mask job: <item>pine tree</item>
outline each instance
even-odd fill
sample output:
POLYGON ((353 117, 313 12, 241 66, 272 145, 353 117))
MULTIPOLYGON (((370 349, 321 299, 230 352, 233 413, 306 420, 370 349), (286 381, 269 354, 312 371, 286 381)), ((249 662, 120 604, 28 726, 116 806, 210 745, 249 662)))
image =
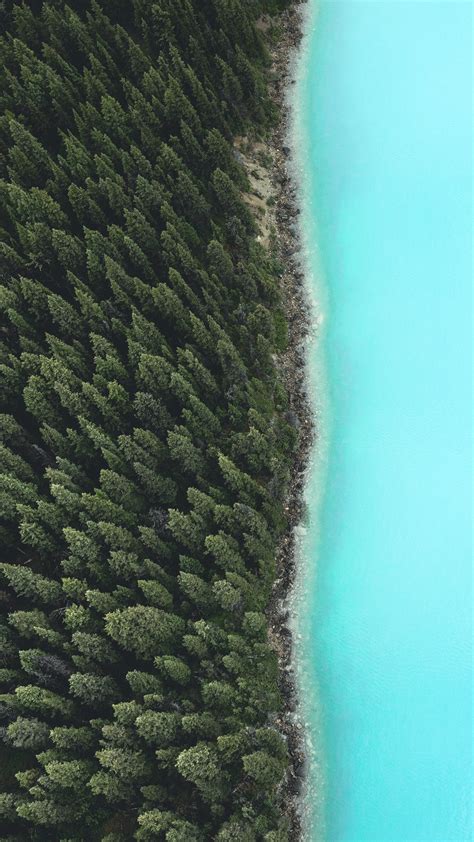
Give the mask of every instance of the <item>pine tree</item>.
POLYGON ((48 745, 50 736, 50 728, 48 724, 35 718, 18 717, 15 721, 9 724, 6 730, 6 738, 8 742, 16 748, 32 750, 36 750, 41 749, 48 745))
POLYGON ((195 784, 201 793, 204 799, 217 803, 225 794, 228 784, 228 775, 221 767, 218 754, 213 745, 202 742, 193 747, 180 752, 176 762, 176 766, 180 774, 187 780, 195 784))
POLYGON ((136 728, 139 735, 143 739, 148 743, 155 745, 165 746, 173 743, 177 736, 180 722, 180 718, 178 714, 174 713, 150 711, 145 712, 136 719, 136 728))
POLYGON ((152 606, 146 606, 136 605, 106 615, 106 630, 110 637, 125 649, 134 653, 139 657, 149 660, 161 651, 167 651, 177 645, 184 630, 183 620, 179 617, 152 606))
POLYGON ((234 150, 234 134, 264 133, 273 112, 264 85, 266 53, 253 20, 270 5, 242 0, 186 0, 178 6, 169 0, 101 3, 95 1, 76 8, 60 3, 6 6, 1 14, 4 27, 0 184, 3 201, 0 304, 5 317, 0 349, 2 399, 10 414, 0 416, 1 576, 5 622, 1 627, 4 739, 12 776, 0 801, 8 838, 102 839, 119 842, 131 837, 186 842, 233 838, 284 842, 286 832, 275 792, 287 758, 268 722, 278 709, 276 660, 268 646, 265 612, 274 575, 274 542, 284 523, 282 502, 294 432, 281 416, 288 404, 272 356, 286 341, 275 265, 254 242, 255 222, 242 196, 249 182, 234 150))
POLYGON ((112 701, 120 698, 120 692, 114 680, 109 676, 89 674, 75 673, 69 678, 69 683, 71 694, 85 704, 91 707, 108 705, 112 701))

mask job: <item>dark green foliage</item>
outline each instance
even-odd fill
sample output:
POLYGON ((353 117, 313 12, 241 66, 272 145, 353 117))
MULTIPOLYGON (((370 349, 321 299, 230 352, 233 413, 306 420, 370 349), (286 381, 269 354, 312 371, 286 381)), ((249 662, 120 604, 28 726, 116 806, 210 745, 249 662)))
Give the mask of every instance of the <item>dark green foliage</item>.
POLYGON ((8 840, 166 840, 172 842, 237 839, 282 842, 287 838, 277 790, 285 770, 287 750, 271 723, 279 707, 276 658, 267 641, 266 609, 274 576, 275 543, 285 524, 282 502, 295 433, 285 421, 286 397, 273 361, 287 337, 273 261, 255 241, 256 224, 242 195, 249 183, 231 140, 250 124, 264 132, 272 113, 265 89, 266 49, 254 24, 259 13, 274 12, 284 3, 243 0, 152 0, 13 3, 2 5, 0 159, 1 236, 0 269, 1 348, 0 465, 0 579, 2 603, 1 734, 8 759, 0 801, 2 832, 8 840))
POLYGON ((47 724, 36 719, 28 719, 19 717, 9 725, 6 732, 7 740, 16 748, 37 750, 44 747, 49 742, 50 729, 47 724))
POLYGON ((135 605, 107 614, 105 618, 105 630, 121 647, 143 659, 152 659, 156 652, 171 650, 177 648, 184 629, 184 624, 181 618, 150 606, 135 605))

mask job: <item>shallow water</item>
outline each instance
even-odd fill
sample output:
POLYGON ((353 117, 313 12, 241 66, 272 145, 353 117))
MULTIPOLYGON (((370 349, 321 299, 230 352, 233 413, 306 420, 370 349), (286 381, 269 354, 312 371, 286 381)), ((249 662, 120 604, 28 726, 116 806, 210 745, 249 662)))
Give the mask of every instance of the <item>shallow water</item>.
POLYGON ((308 525, 302 540, 301 596, 297 608, 298 654, 303 705, 314 753, 311 771, 307 840, 333 842, 466 842, 472 839, 471 427, 472 127, 472 6, 470 2, 324 0, 312 6, 296 92, 295 127, 297 165, 302 173, 303 222, 311 291, 324 322, 308 355, 320 436, 307 489, 308 525))

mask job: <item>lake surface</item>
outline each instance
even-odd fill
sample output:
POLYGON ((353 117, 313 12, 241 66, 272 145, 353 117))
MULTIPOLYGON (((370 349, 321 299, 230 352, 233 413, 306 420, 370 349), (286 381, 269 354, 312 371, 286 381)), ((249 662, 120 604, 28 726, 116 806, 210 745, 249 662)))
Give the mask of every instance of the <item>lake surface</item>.
POLYGON ((467 842, 472 839, 472 536, 471 532, 472 336, 472 6, 471 2, 323 0, 310 6, 306 43, 301 56, 295 93, 295 158, 301 177, 302 217, 310 291, 323 322, 309 351, 309 375, 320 434, 307 487, 308 520, 301 538, 300 592, 296 606, 300 686, 313 752, 309 784, 307 840, 333 842, 467 842))

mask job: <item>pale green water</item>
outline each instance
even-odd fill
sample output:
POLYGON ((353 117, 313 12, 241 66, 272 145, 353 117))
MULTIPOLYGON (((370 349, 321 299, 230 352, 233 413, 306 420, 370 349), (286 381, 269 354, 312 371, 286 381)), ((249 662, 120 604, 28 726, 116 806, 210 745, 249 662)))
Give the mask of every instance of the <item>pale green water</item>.
POLYGON ((295 127, 297 162, 302 177, 303 219, 311 290, 325 323, 310 351, 309 368, 321 436, 307 490, 308 528, 303 541, 300 587, 304 592, 297 605, 298 653, 303 704, 315 752, 310 777, 308 839, 330 842, 466 842, 472 839, 472 761, 471 442, 472 114, 472 6, 470 2, 320 0, 318 23, 314 4, 296 90, 295 127))

